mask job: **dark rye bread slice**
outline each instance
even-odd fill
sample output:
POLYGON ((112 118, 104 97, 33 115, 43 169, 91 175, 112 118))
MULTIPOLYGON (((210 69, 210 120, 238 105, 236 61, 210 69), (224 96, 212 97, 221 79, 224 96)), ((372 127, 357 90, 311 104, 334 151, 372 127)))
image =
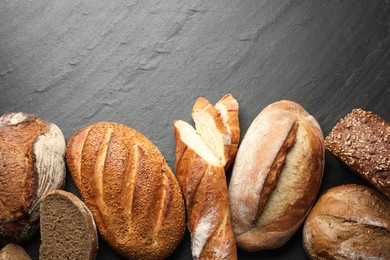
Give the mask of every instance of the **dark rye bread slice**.
POLYGON ((343 163, 350 169, 355 172, 379 190, 390 200, 390 124, 371 112, 360 109, 354 109, 337 123, 325 140, 325 147, 333 156, 343 163))
POLYGON ((31 258, 30 257, 22 247, 16 244, 10 243, 3 247, 0 251, 0 260, 31 260, 31 258))
POLYGON ((97 230, 91 213, 84 203, 76 196, 68 192, 60 190, 56 190, 47 194, 42 201, 40 209, 41 218, 40 223, 41 237, 40 254, 39 259, 95 259, 97 254, 98 244, 97 230))

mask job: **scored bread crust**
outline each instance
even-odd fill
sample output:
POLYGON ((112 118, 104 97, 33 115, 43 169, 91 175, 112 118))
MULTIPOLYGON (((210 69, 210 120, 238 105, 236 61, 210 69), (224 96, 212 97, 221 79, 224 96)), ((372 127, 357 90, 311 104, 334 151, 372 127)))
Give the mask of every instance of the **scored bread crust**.
POLYGON ((100 122, 82 129, 72 136, 68 144, 67 153, 67 162, 73 179, 83 199, 92 212, 100 234, 118 253, 127 258, 148 259, 162 259, 168 257, 180 243, 184 235, 185 227, 185 207, 180 188, 175 177, 159 150, 153 143, 140 133, 133 129, 120 124, 108 122, 100 122))
POLYGON ((61 188, 64 186, 66 172, 64 156, 65 154, 65 139, 60 129, 54 124, 46 122, 32 114, 19 112, 5 114, 0 119, 0 181, 1 185, 0 194, 0 244, 15 243, 22 243, 30 239, 39 227, 39 206, 43 197, 48 191, 61 188))
POLYGON ((229 152, 228 159, 225 169, 228 169, 233 163, 235 159, 238 150, 238 146, 240 139, 239 115, 239 108, 238 101, 234 98, 232 94, 227 94, 216 103, 215 107, 220 113, 223 122, 227 130, 231 137, 231 144, 229 148, 229 152))
POLYGON ((208 100, 200 96, 196 101, 193 107, 192 112, 192 117, 195 123, 196 130, 203 140, 209 147, 219 159, 223 165, 227 165, 229 158, 229 152, 231 144, 231 135, 227 130, 224 124, 222 119, 221 114, 208 100), (213 132, 217 135, 211 135, 202 125, 206 123, 207 118, 211 120, 213 128, 213 132), (219 144, 224 146, 218 150, 222 150, 222 154, 217 152, 218 147, 216 147, 216 138, 212 138, 216 136, 219 140, 219 144))
MULTIPOLYGON (((39 252, 40 256, 39 259, 51 259, 57 257, 65 256, 69 258, 75 257, 82 257, 74 254, 81 251, 85 254, 83 259, 92 260, 96 258, 98 247, 98 242, 97 229, 92 214, 86 205, 76 196, 69 192, 61 190, 53 190, 55 191, 48 192, 42 201, 40 208, 41 219, 40 223, 41 243, 39 252), (53 244, 53 232, 56 232, 57 225, 66 225, 69 223, 59 223, 55 225, 49 222, 53 209, 50 212, 50 208, 57 200, 62 200, 61 203, 70 203, 66 205, 60 205, 64 208, 56 209, 56 214, 60 216, 66 213, 61 213, 61 209, 63 210, 67 207, 75 207, 79 214, 77 217, 82 217, 85 227, 79 227, 82 229, 86 228, 86 233, 83 233, 81 238, 79 234, 57 234, 59 231, 55 234, 58 235, 55 239, 65 245, 71 237, 71 239, 82 238, 87 244, 79 244, 79 248, 66 248, 65 250, 62 248, 54 248, 54 252, 58 252, 57 256, 53 251, 53 246, 62 246, 57 244, 53 244), (69 252, 65 251, 67 250, 72 250, 69 252)), ((65 216, 65 219, 70 216, 65 216)))
MULTIPOLYGON (((225 173, 223 165, 216 160, 211 163, 210 158, 204 158, 205 154, 198 154, 185 140, 182 124, 188 124, 179 120, 174 123, 174 129, 176 144, 176 173, 185 198, 188 218, 188 225, 191 235, 191 244, 192 254, 194 259, 237 259, 236 247, 230 217, 227 187, 225 173)), ((195 129, 192 134, 196 135, 195 129)))
POLYGON ((328 189, 318 200, 305 221, 303 232, 303 241, 304 249, 311 259, 389 259, 390 255, 390 202, 376 190, 360 185, 352 184, 348 184, 328 189))
POLYGON ((286 243, 300 226, 314 202, 319 189, 322 178, 324 166, 324 151, 322 131, 316 120, 311 116, 298 104, 292 101, 286 101, 282 100, 269 105, 258 115, 249 128, 240 146, 233 169, 229 190, 229 197, 233 227, 235 232, 237 245, 248 251, 254 251, 277 248, 286 243))

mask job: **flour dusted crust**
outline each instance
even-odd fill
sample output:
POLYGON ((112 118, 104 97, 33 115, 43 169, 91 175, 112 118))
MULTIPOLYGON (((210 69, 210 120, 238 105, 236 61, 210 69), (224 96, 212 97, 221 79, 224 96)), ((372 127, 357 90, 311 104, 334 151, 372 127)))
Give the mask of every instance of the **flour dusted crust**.
POLYGON ((38 228, 39 222, 39 206, 42 199, 46 193, 52 190, 63 188, 66 173, 65 168, 65 139, 60 129, 54 124, 43 121, 34 115, 20 112, 6 114, 0 117, 0 201, 0 243, 21 243, 29 240, 38 228))
POLYGON ((233 227, 238 246, 248 251, 254 251, 277 248, 286 243, 299 228, 314 202, 319 189, 322 178, 324 166, 324 151, 322 131, 316 120, 310 115, 297 103, 290 101, 278 101, 268 106, 258 115, 249 128, 240 146, 233 169, 229 189, 229 197, 233 227))
POLYGON ((176 179, 157 147, 144 136, 135 130, 120 124, 107 122, 100 122, 79 130, 69 141, 66 155, 69 169, 82 198, 93 214, 99 231, 102 236, 118 253, 127 258, 146 259, 162 259, 168 257, 178 245, 183 237, 185 229, 185 211, 183 198, 176 179))
POLYGON ((352 184, 348 184, 328 189, 319 199, 313 208, 305 221, 303 232, 303 243, 306 253, 313 259, 390 259, 390 201, 375 190, 364 186, 352 184))
POLYGON ((325 139, 325 147, 332 155, 354 172, 370 183, 385 195, 390 200, 390 124, 371 112, 360 109, 354 109, 337 123, 330 133, 325 139))

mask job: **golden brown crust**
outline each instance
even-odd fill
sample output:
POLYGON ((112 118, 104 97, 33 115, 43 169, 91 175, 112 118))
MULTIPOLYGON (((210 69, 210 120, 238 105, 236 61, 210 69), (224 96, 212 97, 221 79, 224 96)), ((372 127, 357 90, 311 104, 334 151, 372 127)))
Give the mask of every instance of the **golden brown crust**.
POLYGON ((105 122, 101 122, 80 130, 69 141, 67 151, 67 161, 71 174, 82 197, 94 216, 99 231, 103 238, 119 253, 126 258, 149 259, 158 259, 168 257, 182 240, 185 229, 185 212, 183 198, 177 182, 172 172, 156 146, 139 132, 120 124, 105 122))
POLYGON ((216 103, 215 107, 220 111, 222 118, 224 124, 231 137, 231 144, 229 150, 229 154, 227 163, 224 169, 228 169, 233 163, 235 159, 238 149, 240 138, 239 113, 239 108, 238 101, 234 98, 232 94, 227 94, 216 103))
POLYGON ((17 244, 10 243, 3 247, 0 251, 0 259, 3 260, 31 260, 30 256, 27 253, 24 249, 24 248, 17 244))
POLYGON ((325 148, 335 157, 349 168, 374 186, 380 191, 390 200, 390 124, 371 112, 365 111, 361 109, 354 109, 337 123, 330 133, 325 139, 325 148))
POLYGON ((297 103, 290 101, 278 101, 265 108, 252 123, 245 136, 239 149, 233 170, 229 188, 229 196, 233 226, 238 246, 249 251, 255 251, 280 247, 289 240, 299 227, 313 204, 321 183, 324 166, 324 152, 322 132, 316 120, 311 116, 297 103))
POLYGON ((303 243, 306 253, 313 259, 388 259, 390 255, 390 213, 390 202, 378 192, 365 186, 351 184, 335 187, 330 189, 321 196, 313 208, 305 221, 303 232, 303 243))
POLYGON ((227 191, 227 187, 224 169, 222 165, 211 165, 183 141, 180 130, 175 123, 174 128, 176 143, 176 173, 185 198, 188 218, 188 227, 191 233, 191 248, 194 259, 237 259, 236 247, 230 218, 227 191))

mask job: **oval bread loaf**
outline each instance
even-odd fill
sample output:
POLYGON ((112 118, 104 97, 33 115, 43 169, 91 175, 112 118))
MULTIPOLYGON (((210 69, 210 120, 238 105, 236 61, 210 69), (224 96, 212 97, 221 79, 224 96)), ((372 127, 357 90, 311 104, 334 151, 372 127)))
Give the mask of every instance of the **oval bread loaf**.
POLYGON ((332 188, 322 195, 313 208, 305 221, 303 232, 303 242, 305 250, 312 259, 390 259, 390 201, 375 190, 364 186, 352 184, 349 184, 332 188))
POLYGON ((115 250, 125 258, 144 259, 163 259, 168 257, 182 240, 185 230, 185 212, 184 203, 181 191, 176 179, 157 147, 143 135, 131 128, 117 123, 101 122, 84 128, 73 135, 68 144, 67 151, 67 162, 74 181, 84 201, 91 211, 101 235, 115 250))
POLYGON ((268 106, 255 118, 244 137, 239 149, 233 169, 229 187, 229 197, 233 227, 235 233, 237 245, 245 250, 254 251, 277 248, 286 243, 301 225, 314 202, 319 189, 322 178, 324 166, 324 151, 322 131, 316 120, 310 115, 297 103, 290 101, 279 101, 268 106))
POLYGON ((39 206, 42 199, 48 191, 63 188, 66 173, 65 168, 65 152, 66 146, 64 137, 61 131, 56 125, 46 122, 31 114, 21 113, 10 113, 0 117, 0 243, 4 244, 9 243, 21 243, 29 240, 38 228, 39 222, 39 206))

